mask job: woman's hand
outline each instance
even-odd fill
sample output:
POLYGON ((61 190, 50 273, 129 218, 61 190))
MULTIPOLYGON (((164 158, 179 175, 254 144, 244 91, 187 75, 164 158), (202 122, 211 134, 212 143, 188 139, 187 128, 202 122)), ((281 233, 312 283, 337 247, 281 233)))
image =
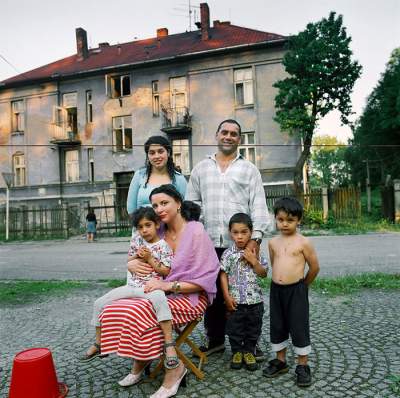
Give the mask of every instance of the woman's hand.
POLYGON ((148 293, 155 290, 162 290, 166 292, 171 284, 170 282, 165 282, 161 280, 155 278, 151 278, 144 286, 144 292, 147 293, 148 293))
POLYGON ((142 277, 146 276, 152 272, 153 268, 148 264, 136 258, 132 258, 134 259, 128 259, 127 267, 129 272, 133 274, 135 274, 142 277))

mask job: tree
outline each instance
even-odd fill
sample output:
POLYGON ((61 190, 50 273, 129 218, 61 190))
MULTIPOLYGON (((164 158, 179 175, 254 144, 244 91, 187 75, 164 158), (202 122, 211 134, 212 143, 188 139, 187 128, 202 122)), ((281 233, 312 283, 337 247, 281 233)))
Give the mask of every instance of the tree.
POLYGON ((367 99, 367 104, 361 116, 357 122, 354 132, 354 137, 352 141, 353 147, 347 151, 346 156, 352 167, 352 173, 356 181, 363 181, 366 177, 366 169, 364 161, 370 161, 371 168, 370 173, 372 182, 374 185, 380 182, 383 176, 389 174, 394 178, 400 177, 400 159, 399 155, 400 147, 400 48, 396 48, 392 53, 386 68, 377 85, 367 99))
POLYGON ((313 148, 311 152, 310 183, 311 186, 325 186, 329 187, 340 186, 346 186, 351 182, 350 165, 346 162, 345 157, 346 147, 333 136, 325 135, 313 138, 313 148))
POLYGON ((358 62, 351 60, 352 52, 349 47, 351 38, 347 36, 346 28, 342 26, 342 16, 332 11, 328 18, 315 23, 309 23, 304 31, 290 38, 288 50, 284 56, 283 61, 288 77, 273 84, 279 91, 275 99, 276 113, 275 120, 280 124, 281 130, 301 137, 303 142, 303 150, 296 164, 294 180, 297 190, 301 186, 302 170, 304 163, 309 157, 313 134, 320 120, 332 110, 338 110, 341 114, 341 121, 345 124, 349 123, 348 117, 352 114, 350 97, 354 84, 361 72, 361 67, 358 62))

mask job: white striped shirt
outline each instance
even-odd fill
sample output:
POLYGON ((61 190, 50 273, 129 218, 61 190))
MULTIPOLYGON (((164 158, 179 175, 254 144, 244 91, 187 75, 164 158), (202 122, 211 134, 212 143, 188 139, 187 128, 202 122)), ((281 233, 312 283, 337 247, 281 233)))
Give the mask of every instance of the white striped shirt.
POLYGON ((242 212, 247 214, 251 217, 253 224, 252 238, 262 238, 269 228, 269 216, 260 172, 254 164, 246 160, 239 154, 222 173, 214 156, 209 156, 197 164, 192 170, 186 193, 186 199, 193 201, 200 205, 202 210, 202 220, 206 230, 213 242, 215 247, 229 247, 232 243, 228 227, 230 218, 236 213, 242 212))

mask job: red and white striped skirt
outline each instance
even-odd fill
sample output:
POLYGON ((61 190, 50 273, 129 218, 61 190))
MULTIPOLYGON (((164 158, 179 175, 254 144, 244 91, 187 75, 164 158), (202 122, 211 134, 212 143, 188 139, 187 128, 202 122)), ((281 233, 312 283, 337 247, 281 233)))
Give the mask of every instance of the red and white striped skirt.
MULTIPOLYGON (((157 358, 161 356, 163 349, 163 335, 155 314, 154 308, 149 300, 136 298, 130 298, 117 300, 105 307, 100 317, 101 327, 101 352, 105 354, 111 353, 115 353, 120 356, 133 358, 138 360, 145 361, 157 358)), ((176 297, 168 297, 168 303, 172 313, 174 325, 181 325, 201 317, 204 313, 208 303, 207 299, 204 295, 200 295, 198 304, 193 308, 188 297, 183 295, 176 297)))

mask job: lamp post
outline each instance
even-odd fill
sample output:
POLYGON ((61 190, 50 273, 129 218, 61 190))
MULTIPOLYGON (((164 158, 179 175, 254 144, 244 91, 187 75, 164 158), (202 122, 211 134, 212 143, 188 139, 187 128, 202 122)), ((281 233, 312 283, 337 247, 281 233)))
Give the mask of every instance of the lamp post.
POLYGON ((2 175, 6 185, 6 236, 5 238, 7 242, 9 238, 9 188, 11 187, 13 178, 13 173, 3 172, 2 171, 2 175))

